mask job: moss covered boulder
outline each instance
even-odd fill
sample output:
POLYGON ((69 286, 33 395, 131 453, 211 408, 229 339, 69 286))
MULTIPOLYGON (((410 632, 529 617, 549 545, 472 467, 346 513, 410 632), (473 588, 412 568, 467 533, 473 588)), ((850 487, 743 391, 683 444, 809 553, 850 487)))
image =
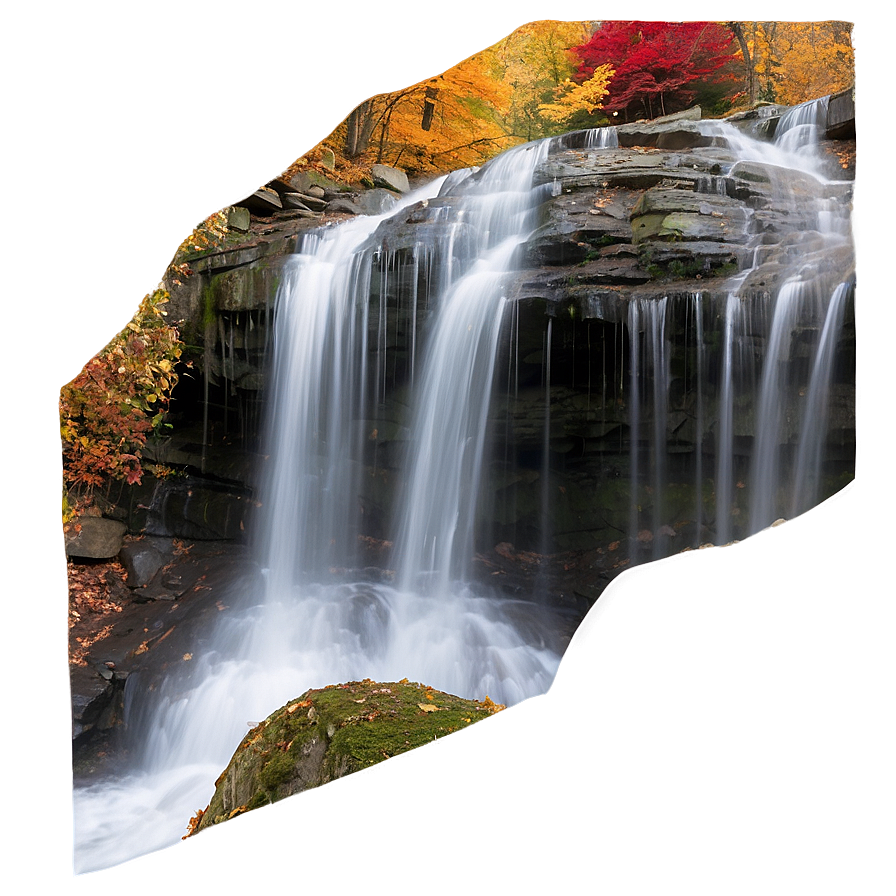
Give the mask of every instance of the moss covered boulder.
POLYGON ((505 708, 487 698, 481 701, 463 699, 405 679, 399 682, 382 683, 366 680, 309 690, 272 714, 247 734, 216 783, 216 790, 207 808, 190 820, 187 836, 243 813, 357 771, 461 729, 505 708))

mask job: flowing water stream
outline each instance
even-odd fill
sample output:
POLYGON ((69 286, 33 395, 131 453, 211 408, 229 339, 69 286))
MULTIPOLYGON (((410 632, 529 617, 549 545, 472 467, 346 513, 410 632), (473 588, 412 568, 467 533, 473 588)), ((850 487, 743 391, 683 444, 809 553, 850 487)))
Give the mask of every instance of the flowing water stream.
MULTIPOLYGON (((539 206, 556 191, 554 184, 533 185, 533 174, 552 150, 550 139, 509 150, 476 172, 456 172, 412 195, 381 216, 362 217, 309 235, 287 266, 277 295, 267 438, 270 455, 255 536, 260 575, 234 589, 236 611, 225 615, 186 680, 171 676, 149 694, 129 680, 126 709, 132 768, 120 778, 75 790, 76 870, 99 869, 177 841, 196 809, 208 804, 215 780, 250 725, 308 688, 361 678, 418 680, 451 693, 512 704, 548 690, 565 645, 548 602, 511 598, 474 584, 469 565, 476 549, 477 506, 489 454, 489 416, 503 344, 514 338, 516 313, 506 291, 522 245, 539 224, 539 206), (406 428, 401 466, 406 472, 395 507, 392 576, 358 575, 359 477, 381 475, 376 454, 382 426, 406 428), (410 248, 390 249, 393 223, 411 207, 422 225, 410 248), (407 407, 404 422, 389 416, 397 394, 407 407)), ((630 302, 626 330, 629 467, 632 495, 647 487, 654 496, 647 525, 657 533, 668 523, 663 493, 669 466, 670 321, 683 301, 697 372, 695 416, 699 442, 713 441, 715 462, 695 454, 697 528, 712 520, 720 544, 732 537, 731 507, 746 463, 736 447, 742 409, 757 418, 748 531, 755 531, 785 512, 801 512, 817 498, 826 432, 830 371, 851 287, 797 263, 775 296, 748 300, 738 293, 750 270, 742 271, 723 296, 705 294, 630 302), (798 423, 787 418, 788 360, 795 332, 806 335, 809 381, 798 423), (782 458, 780 431, 787 424, 799 428, 795 466, 782 458), (713 499, 704 501, 704 478, 714 477, 713 499), (759 336, 767 347, 762 359, 750 347, 759 336), (722 368, 710 360, 710 339, 722 368)), ((792 169, 821 182, 814 144, 818 132, 812 109, 781 121, 776 144, 760 144, 725 124, 701 124, 733 145, 740 162, 759 162, 780 173, 784 191, 792 169)), ((544 433, 541 508, 547 513, 551 424, 551 329, 544 337, 544 433)), ((820 200, 815 230, 827 248, 848 241, 848 214, 820 200)), ((608 128, 586 138, 586 152, 617 147, 616 131, 608 128)), ((633 500, 628 534, 635 538, 646 522, 633 500)))

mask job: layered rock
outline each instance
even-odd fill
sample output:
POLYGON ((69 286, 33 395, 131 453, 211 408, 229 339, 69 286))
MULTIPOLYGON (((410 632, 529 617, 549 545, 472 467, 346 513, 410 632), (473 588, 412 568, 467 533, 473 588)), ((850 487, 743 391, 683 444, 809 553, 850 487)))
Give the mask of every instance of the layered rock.
MULTIPOLYGON (((697 359, 684 334, 693 296, 702 295, 704 313, 719 316, 733 274, 749 272, 736 287, 743 297, 768 298, 803 265, 811 265, 834 281, 850 279, 854 264, 848 244, 832 250, 815 230, 826 203, 848 209, 852 192, 850 163, 837 161, 828 184, 761 163, 740 161, 720 128, 693 110, 670 119, 619 126, 618 148, 592 149, 584 132, 559 138, 535 175, 535 188, 542 191, 541 223, 519 254, 519 271, 507 288, 519 319, 513 350, 519 385, 514 403, 495 399, 494 426, 509 413, 512 449, 518 456, 543 454, 544 397, 540 391, 545 369, 545 327, 552 321, 551 457, 565 467, 577 456, 592 459, 580 471, 582 488, 600 482, 607 505, 619 504, 604 467, 623 469, 629 429, 623 406, 595 408, 594 395, 582 394, 582 379, 604 377, 585 356, 588 345, 604 345, 602 366, 617 371, 602 392, 627 389, 624 373, 631 302, 669 300, 673 370, 693 370, 697 359)), ((310 228, 354 214, 376 213, 392 203, 397 193, 386 189, 346 192, 314 173, 268 184, 285 206, 291 200, 308 206, 253 219, 250 237, 190 262, 194 273, 179 290, 176 307, 205 346, 201 365, 206 393, 194 392, 193 402, 205 402, 205 425, 176 426, 174 437, 147 449, 153 460, 187 470, 192 478, 146 486, 127 517, 131 530, 190 537, 239 538, 247 528, 261 462, 260 422, 263 418, 275 298, 285 260, 310 228)), ((456 260, 469 236, 462 220, 452 218, 452 194, 471 188, 479 174, 452 174, 439 196, 382 222, 374 237, 384 248, 372 262, 368 344, 388 357, 391 378, 375 412, 357 423, 365 435, 367 475, 360 498, 369 535, 389 539, 393 489, 409 433, 406 381, 433 307, 431 291, 453 259, 441 247, 453 245, 456 260), (416 294, 415 308, 401 296, 416 294)), ((529 519, 524 545, 535 547, 532 515, 518 508, 536 506, 540 472, 497 476, 488 485, 515 507, 505 518, 529 519)), ((682 377, 672 392, 668 427, 683 452, 698 452, 693 391, 682 377)), ((764 107, 736 116, 735 125, 746 132, 772 135, 784 108, 764 107)), ((851 133, 850 93, 828 102, 828 132, 841 141, 851 133)), ((592 511, 583 529, 593 535, 560 539, 567 546, 593 541, 622 523, 618 513, 599 527, 592 511)), ((852 415, 842 409, 835 415, 845 446, 852 440, 852 415)), ((492 519, 494 536, 512 540, 513 531, 492 519)), ((577 517, 558 522, 553 531, 575 531, 577 517)), ((719 345, 711 344, 707 363, 720 364, 719 345)), ((716 409, 709 405, 706 426, 717 425, 716 409)), ((370 380, 383 375, 370 355, 370 380)), ((557 485, 575 491, 568 471, 557 485)), ((751 434, 744 430, 740 450, 748 453, 751 434)), ((848 409, 851 386, 838 387, 848 409)))

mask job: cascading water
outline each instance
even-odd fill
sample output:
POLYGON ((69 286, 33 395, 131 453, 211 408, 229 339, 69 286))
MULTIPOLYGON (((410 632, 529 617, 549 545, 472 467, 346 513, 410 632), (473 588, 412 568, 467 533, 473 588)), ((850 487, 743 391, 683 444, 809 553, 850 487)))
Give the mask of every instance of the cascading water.
MULTIPOLYGON (((256 532, 260 574, 233 587, 231 612, 224 615, 185 678, 172 675, 149 688, 129 679, 126 710, 132 765, 126 778, 76 790, 76 865, 80 872, 106 866, 177 841, 250 724, 308 688, 359 678, 415 679, 456 694, 513 703, 548 690, 566 642, 553 610, 537 600, 513 599, 475 584, 470 562, 480 546, 479 504, 499 493, 509 519, 526 502, 524 493, 496 487, 494 467, 511 483, 531 483, 536 499, 528 540, 532 549, 546 555, 558 529, 550 501, 567 487, 552 479, 554 442, 564 440, 552 368, 560 321, 548 320, 542 334, 537 405, 541 431, 514 455, 511 415, 495 422, 495 394, 504 389, 508 408, 520 399, 520 308, 508 288, 523 246, 539 224, 540 204, 562 190, 554 179, 533 188, 533 176, 556 145, 547 140, 513 149, 475 171, 455 172, 376 217, 364 217, 309 235, 285 268, 277 297, 267 438, 270 456, 256 532), (390 571, 364 571, 359 532, 394 533, 390 571), (399 475, 394 502, 376 506, 358 497, 374 484, 399 475), (505 434, 503 456, 489 444, 490 427, 505 434)), ((832 367, 851 286, 818 267, 814 258, 848 241, 848 218, 825 196, 814 146, 816 108, 780 122, 778 144, 759 144, 724 123, 701 124, 731 147, 736 162, 706 180, 707 191, 723 194, 740 166, 759 165, 782 190, 811 194, 818 245, 811 259, 798 248, 773 294, 751 287, 750 275, 769 251, 757 231, 751 264, 720 293, 632 299, 616 330, 586 348, 600 352, 600 389, 593 389, 590 359, 583 412, 623 408, 626 424, 611 421, 627 491, 622 527, 636 559, 664 556, 682 515, 695 522, 693 543, 728 541, 760 528, 786 512, 799 512, 820 494, 832 367), (671 342, 682 337, 681 319, 693 367, 682 377, 671 342), (693 425, 693 462, 687 467, 678 437, 693 425), (792 369, 801 365, 810 383, 801 397, 792 369)), ((615 128, 601 128, 578 139, 588 153, 619 146, 615 128)), ((595 504, 610 492, 604 468, 595 504)), ((233 338, 223 363, 234 364, 233 338)))
POLYGON ((831 384, 834 366, 833 361, 850 288, 848 284, 840 284, 830 298, 814 359, 799 440, 797 457, 794 468, 794 485, 790 514, 794 516, 814 506, 818 502, 819 488, 819 474, 822 467, 822 451, 830 414, 831 384))
MULTIPOLYGON (((684 295, 652 302, 634 301, 628 307, 631 375, 628 423, 632 441, 630 464, 632 511, 628 537, 637 539, 640 527, 658 557, 656 535, 669 527, 661 506, 663 476, 654 476, 649 515, 640 509, 648 479, 644 446, 649 443, 654 466, 674 447, 675 438, 665 431, 668 412, 669 372, 656 325, 670 312, 660 310, 667 300, 685 320, 685 342, 695 341, 697 366, 706 367, 708 334, 718 356, 717 374, 697 377, 697 446, 702 445, 705 425, 714 433, 713 504, 708 539, 721 544, 757 531, 778 518, 808 509, 818 500, 823 472, 832 369, 846 305, 852 293, 851 281, 841 282, 843 272, 825 260, 850 246, 848 205, 832 197, 817 147, 827 108, 827 98, 790 109, 778 122, 776 138, 771 144, 752 139, 727 122, 700 122, 701 131, 724 141, 735 152, 735 161, 707 184, 707 192, 725 193, 737 176, 758 177, 771 183, 778 205, 792 210, 794 232, 784 238, 773 260, 780 286, 771 292, 765 287, 757 289, 752 278, 777 244, 765 241, 761 227, 754 236, 751 263, 731 280, 724 295, 684 295), (707 391, 716 393, 710 421, 705 421, 707 391), (647 397, 645 383, 652 379, 655 388, 647 397), (653 421, 652 435, 645 429, 653 421)), ((691 518, 698 520, 697 533, 704 532, 702 488, 703 450, 697 447, 694 480, 698 485, 691 518)))
POLYGON ((587 149, 602 148, 614 148, 619 146, 618 133, 614 125, 590 129, 587 133, 585 144, 587 149))
MULTIPOLYGON (((276 386, 269 418, 270 457, 258 536, 263 579, 232 598, 245 606, 217 628, 211 651, 195 660, 189 681, 170 676, 151 694, 129 694, 127 721, 139 768, 127 782, 76 791, 77 870, 100 868, 176 840, 196 806, 208 802, 210 785, 244 734, 247 720, 259 719, 306 688, 370 676, 385 680, 411 677, 452 693, 512 703, 548 690, 563 649, 537 606, 471 589, 464 576, 472 553, 472 531, 496 349, 504 314, 503 281, 519 244, 528 236, 543 192, 531 189, 532 172, 550 146, 546 141, 508 152, 483 169, 460 201, 444 245, 415 244, 410 263, 385 251, 373 234, 391 215, 359 219, 309 237, 287 267, 277 299, 273 369, 276 386), (401 282, 413 271, 412 315, 417 313, 418 271, 436 265, 442 274, 426 278, 426 302, 436 308, 422 371, 412 351, 406 381, 421 380, 412 432, 407 490, 396 549, 396 583, 333 581, 326 572, 355 564, 358 525, 357 484, 370 434, 362 423, 382 401, 384 381, 396 377, 387 310, 390 271, 401 282), (372 273, 379 263, 379 319, 370 321, 372 273), (125 800, 142 807, 136 817, 123 808, 125 800), (372 350, 377 360, 371 371, 365 362, 372 350)), ((390 211, 436 198, 441 182, 436 182, 390 211)), ((448 185, 457 189, 465 177, 455 175, 448 185)))

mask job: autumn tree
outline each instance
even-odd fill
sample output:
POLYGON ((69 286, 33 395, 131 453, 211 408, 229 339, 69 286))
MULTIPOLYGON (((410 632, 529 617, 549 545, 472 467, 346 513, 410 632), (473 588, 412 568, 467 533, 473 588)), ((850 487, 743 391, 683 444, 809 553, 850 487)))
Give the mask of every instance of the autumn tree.
POLYGON ((116 479, 132 484, 140 481, 142 476, 141 453, 150 433, 162 427, 172 391, 178 379, 175 367, 181 355, 182 345, 176 327, 167 323, 164 306, 169 300, 168 293, 160 289, 144 297, 134 318, 106 347, 87 363, 79 375, 61 390, 60 407, 64 486, 86 495, 116 479))
POLYGON ((441 170, 477 164, 512 144, 496 119, 506 111, 511 92, 509 86, 490 75, 484 54, 477 54, 442 74, 397 92, 375 96, 360 104, 324 143, 339 148, 344 156, 351 161, 383 162, 393 165, 401 164, 413 170, 441 170))
MULTIPOLYGON (((495 119, 507 135, 528 141, 551 135, 561 129, 557 126, 569 116, 547 117, 540 107, 558 102, 558 88, 561 94, 567 92, 579 63, 573 48, 588 40, 591 33, 587 23, 540 21, 524 25, 483 53, 489 75, 509 88, 509 101, 505 111, 496 113, 495 119)), ((570 111, 567 105, 563 112, 570 111)))
POLYGON ((608 92, 608 84, 614 73, 610 65, 604 65, 595 69, 591 76, 578 85, 568 79, 556 88, 554 102, 540 104, 537 109, 542 117, 553 122, 567 124, 578 114, 592 115, 599 109, 603 108, 602 101, 608 92))
POLYGON ((761 100, 792 105, 845 89, 854 82, 854 56, 850 38, 850 24, 842 22, 743 22, 728 24, 738 40, 746 74, 745 92, 749 101, 761 100))
POLYGON ((592 77, 599 67, 609 65, 615 72, 609 83, 609 92, 603 103, 604 109, 622 114, 625 120, 639 116, 654 117, 683 109, 693 102, 698 88, 726 78, 725 67, 737 57, 729 50, 735 37, 730 30, 717 22, 636 22, 604 22, 587 43, 574 49, 581 60, 577 74, 580 82, 592 77))

